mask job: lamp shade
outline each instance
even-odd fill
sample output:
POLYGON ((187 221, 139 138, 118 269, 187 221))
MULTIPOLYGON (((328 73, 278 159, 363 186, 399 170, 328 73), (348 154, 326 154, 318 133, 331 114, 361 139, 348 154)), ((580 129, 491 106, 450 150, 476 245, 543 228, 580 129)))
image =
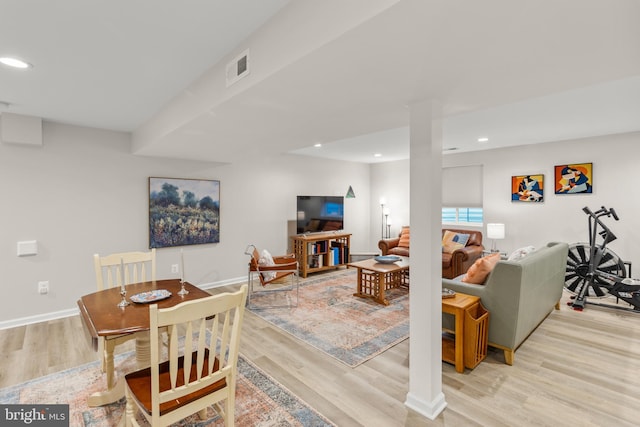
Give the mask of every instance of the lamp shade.
POLYGON ((491 223, 487 224, 487 237, 490 239, 504 239, 505 237, 505 225, 501 223, 491 223))

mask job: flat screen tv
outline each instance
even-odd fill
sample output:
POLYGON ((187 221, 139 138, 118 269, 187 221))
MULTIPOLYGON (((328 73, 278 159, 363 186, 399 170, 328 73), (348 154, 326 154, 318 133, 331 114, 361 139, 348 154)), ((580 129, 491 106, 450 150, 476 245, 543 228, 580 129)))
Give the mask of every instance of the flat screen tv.
POLYGON ((340 196, 297 196, 297 234, 320 232, 343 230, 344 212, 344 197, 340 196))

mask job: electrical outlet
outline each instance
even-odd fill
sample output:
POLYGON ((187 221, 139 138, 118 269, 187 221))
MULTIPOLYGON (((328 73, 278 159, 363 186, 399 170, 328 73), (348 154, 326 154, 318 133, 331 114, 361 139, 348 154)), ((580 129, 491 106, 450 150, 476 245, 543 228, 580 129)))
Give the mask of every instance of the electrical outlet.
POLYGON ((38 282, 38 290, 39 294, 47 294, 49 291, 49 282, 47 281, 42 281, 38 282))
POLYGON ((175 274, 179 273, 179 265, 177 264, 172 264, 171 267, 171 273, 175 273, 175 274))

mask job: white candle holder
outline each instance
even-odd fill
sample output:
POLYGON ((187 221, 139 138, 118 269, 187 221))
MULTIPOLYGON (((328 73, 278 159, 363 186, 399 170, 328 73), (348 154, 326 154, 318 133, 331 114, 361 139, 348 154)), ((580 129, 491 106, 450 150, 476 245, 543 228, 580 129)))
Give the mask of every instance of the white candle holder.
POLYGON ((122 308, 123 308, 127 306, 131 304, 126 300, 125 275, 124 268, 124 263, 122 258, 121 257, 120 273, 121 283, 120 290, 120 294, 122 298, 120 302, 118 303, 117 307, 122 308))
POLYGON ((182 248, 181 250, 181 267, 180 265, 181 276, 180 281, 181 285, 181 289, 177 294, 181 296, 185 296, 185 295, 189 294, 189 291, 185 289, 185 283, 184 276, 185 278, 184 271, 184 254, 182 248))

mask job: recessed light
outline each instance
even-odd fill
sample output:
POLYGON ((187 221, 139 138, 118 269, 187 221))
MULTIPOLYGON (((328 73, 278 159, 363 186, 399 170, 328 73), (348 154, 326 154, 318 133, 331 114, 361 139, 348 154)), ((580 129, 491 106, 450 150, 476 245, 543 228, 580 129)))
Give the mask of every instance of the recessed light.
POLYGON ((490 141, 488 137, 481 137, 477 139, 478 142, 483 143, 490 141))
POLYGON ((314 144, 315 149, 316 148, 318 148, 322 147, 322 144, 321 143, 318 143, 314 144))
POLYGON ((380 153, 374 153, 373 156, 376 157, 382 157, 382 154, 380 153))
POLYGON ((12 57, 0 57, 0 63, 7 66, 14 68, 22 69, 26 69, 32 67, 32 65, 22 60, 12 57))

